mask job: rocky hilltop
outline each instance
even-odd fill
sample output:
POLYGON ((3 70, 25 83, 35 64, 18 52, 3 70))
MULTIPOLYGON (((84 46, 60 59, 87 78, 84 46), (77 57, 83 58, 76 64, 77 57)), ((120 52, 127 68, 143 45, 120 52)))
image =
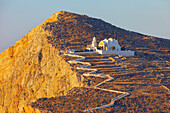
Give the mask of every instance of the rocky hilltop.
MULTIPOLYGON (((0 54, 0 112, 25 112, 37 112, 39 111, 27 105, 35 101, 40 98, 47 98, 66 95, 68 91, 74 87, 79 87, 83 85, 81 75, 82 73, 75 70, 74 66, 69 64, 66 59, 59 51, 79 48, 83 48, 91 43, 93 37, 95 36, 98 42, 103 39, 112 37, 117 39, 122 47, 132 50, 136 51, 136 59, 140 59, 140 66, 139 63, 135 64, 137 61, 129 67, 122 63, 125 63, 120 60, 123 69, 128 69, 132 68, 137 70, 138 72, 138 68, 143 68, 148 66, 147 62, 150 63, 149 61, 155 59, 161 61, 165 67, 169 67, 169 60, 170 40, 145 35, 122 29, 108 23, 107 23, 100 19, 96 19, 85 15, 80 15, 64 11, 61 11, 54 14, 44 22, 38 26, 34 28, 27 34, 21 38, 21 40, 17 41, 15 45, 7 49, 0 54), (142 64, 141 58, 145 58, 142 64)), ((150 64, 148 68, 159 68, 150 64)), ((164 73, 164 80, 168 75, 164 73)), ((118 82, 123 79, 119 76, 118 82)), ((160 82, 161 85, 165 82, 160 82)), ((95 60, 96 57, 93 56, 95 60)), ((156 64, 155 61, 152 62, 156 64)), ((119 74, 121 75, 121 70, 119 74)), ((129 79, 131 83, 132 80, 129 79)))
POLYGON ((48 41, 47 38, 50 34, 42 28, 43 24, 55 21, 55 16, 48 19, 43 23, 32 30, 18 41, 17 41, 15 45, 2 52, 0 55, 0 82, 1 80, 0 89, 0 112, 16 112, 21 111, 23 107, 29 103, 34 101, 39 98, 46 97, 53 97, 58 95, 64 95, 67 91, 76 86, 79 86, 79 84, 76 72, 72 71, 72 67, 58 54, 58 49, 54 48, 48 41))

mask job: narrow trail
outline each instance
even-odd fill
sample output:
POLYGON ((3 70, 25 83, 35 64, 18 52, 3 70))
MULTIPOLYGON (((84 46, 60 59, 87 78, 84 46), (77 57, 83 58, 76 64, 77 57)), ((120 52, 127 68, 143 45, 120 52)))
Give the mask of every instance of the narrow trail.
MULTIPOLYGON (((63 54, 71 57, 77 57, 77 59, 70 60, 68 61, 70 64, 74 64, 79 63, 83 65, 80 66, 76 68, 78 69, 90 71, 92 72, 84 73, 82 74, 85 76, 91 76, 105 78, 109 78, 105 80, 93 87, 92 88, 104 91, 116 93, 120 93, 122 94, 112 99, 110 103, 106 105, 102 106, 89 109, 82 110, 84 111, 82 112, 86 112, 99 109, 107 108, 113 106, 114 106, 115 101, 131 94, 127 93, 129 92, 125 92, 114 90, 105 89, 101 88, 98 88, 98 86, 100 86, 106 83, 107 82, 113 81, 114 79, 114 78, 107 74, 96 74, 98 70, 96 69, 87 68, 91 66, 91 63, 87 62, 82 62, 82 60, 85 60, 85 57, 80 55, 78 55, 74 53, 71 53, 67 52, 63 54)), ((83 54, 85 54, 84 52, 83 54)))

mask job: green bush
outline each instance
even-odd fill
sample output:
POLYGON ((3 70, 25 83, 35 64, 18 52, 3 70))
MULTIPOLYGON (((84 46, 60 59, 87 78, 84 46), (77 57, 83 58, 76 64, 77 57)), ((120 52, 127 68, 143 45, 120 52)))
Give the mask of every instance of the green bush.
POLYGON ((132 111, 129 111, 129 113, 132 113, 132 111))
POLYGON ((100 105, 98 104, 96 104, 95 107, 100 107, 100 105))
POLYGON ((160 113, 160 111, 158 110, 153 110, 153 113, 160 113))

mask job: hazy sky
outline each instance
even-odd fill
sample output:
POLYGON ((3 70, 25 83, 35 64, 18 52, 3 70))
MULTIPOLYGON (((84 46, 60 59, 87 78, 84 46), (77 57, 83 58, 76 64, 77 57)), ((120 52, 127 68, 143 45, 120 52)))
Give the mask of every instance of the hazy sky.
POLYGON ((27 33, 34 27, 40 24, 54 13, 62 10, 66 11, 75 12, 73 13, 83 14, 101 19, 112 24, 125 29, 142 33, 154 36, 170 39, 170 0, 0 0, 0 53, 2 51, 10 46, 14 45, 17 40, 18 40, 27 33))

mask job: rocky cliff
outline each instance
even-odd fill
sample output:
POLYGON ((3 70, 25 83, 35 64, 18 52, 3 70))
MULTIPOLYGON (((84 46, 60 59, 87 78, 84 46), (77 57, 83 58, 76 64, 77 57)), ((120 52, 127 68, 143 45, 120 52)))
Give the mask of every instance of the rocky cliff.
POLYGON ((39 113, 41 112, 37 109, 33 108, 30 106, 24 106, 24 107, 21 113, 39 113))
POLYGON ((58 53, 58 49, 54 48, 49 42, 48 44, 47 38, 50 34, 42 29, 42 25, 47 22, 51 22, 55 20, 55 15, 48 19, 43 23, 32 30, 25 36, 20 39, 22 40, 17 41, 15 45, 9 48, 0 54, 0 83, 1 81, 0 88, 0 112, 21 112, 24 106, 31 102, 32 102, 39 98, 46 97, 53 97, 59 95, 64 95, 67 91, 76 86, 80 85, 77 78, 76 72, 72 72, 72 68, 58 53))

